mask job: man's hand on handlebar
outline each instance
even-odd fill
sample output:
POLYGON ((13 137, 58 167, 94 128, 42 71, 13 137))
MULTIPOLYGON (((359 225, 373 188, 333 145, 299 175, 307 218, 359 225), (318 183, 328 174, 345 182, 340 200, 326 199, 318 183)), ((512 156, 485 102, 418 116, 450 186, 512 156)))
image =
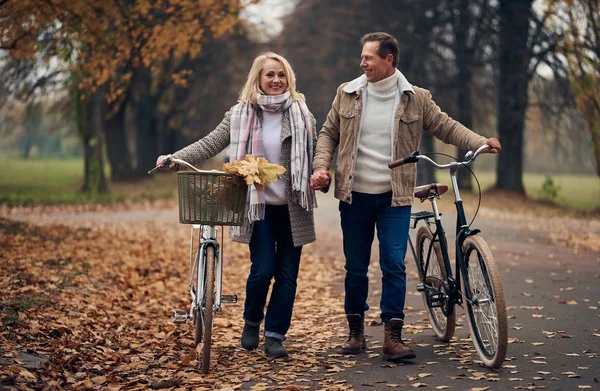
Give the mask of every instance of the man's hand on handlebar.
POLYGON ((328 187, 331 179, 329 172, 325 170, 316 170, 310 178, 310 185, 313 190, 322 190, 328 187))
POLYGON ((501 152, 502 148, 500 143, 498 139, 494 138, 491 138, 487 139, 486 144, 491 147, 481 152, 483 153, 490 153, 495 154, 501 152))

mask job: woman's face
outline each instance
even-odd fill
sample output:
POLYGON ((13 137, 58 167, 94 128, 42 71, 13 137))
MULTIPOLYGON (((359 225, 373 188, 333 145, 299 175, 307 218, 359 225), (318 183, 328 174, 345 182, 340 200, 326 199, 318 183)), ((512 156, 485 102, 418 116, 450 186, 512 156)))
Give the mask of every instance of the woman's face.
POLYGON ((279 95, 284 93, 288 88, 287 76, 281 63, 274 59, 270 58, 265 61, 260 77, 260 86, 263 92, 267 95, 279 95))

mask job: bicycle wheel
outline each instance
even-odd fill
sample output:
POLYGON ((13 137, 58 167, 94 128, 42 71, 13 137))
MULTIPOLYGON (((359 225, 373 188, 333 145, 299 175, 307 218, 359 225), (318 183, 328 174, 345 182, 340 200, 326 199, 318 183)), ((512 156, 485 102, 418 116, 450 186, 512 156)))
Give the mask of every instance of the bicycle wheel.
POLYGON ((444 284, 447 278, 447 273, 442 254, 439 242, 432 243, 433 235, 427 227, 421 226, 418 231, 416 236, 417 250, 417 266, 423 273, 425 277, 423 282, 425 290, 422 293, 424 303, 427 310, 428 316, 434 332, 439 340, 443 342, 447 342, 451 340, 454 334, 456 325, 456 313, 453 308, 454 304, 449 302, 444 284), (429 263, 426 270, 425 269, 429 252, 429 263), (436 303, 434 307, 432 304, 432 297, 436 303), (447 317, 443 312, 451 314, 447 317))
POLYGON ((205 270, 204 293, 201 304, 201 321, 203 334, 202 363, 202 371, 204 374, 208 374, 210 366, 210 357, 213 326, 213 318, 214 312, 213 310, 215 294, 215 279, 214 270, 216 261, 215 256, 215 248, 212 246, 206 246, 205 263, 205 270))
POLYGON ((504 361, 507 350, 507 336, 508 332, 505 302, 499 271, 490 249, 482 237, 475 235, 467 237, 463 244, 464 258, 467 274, 463 279, 463 290, 469 321, 469 326, 473 343, 478 354, 484 365, 493 368, 498 368, 504 361), (471 301, 466 299, 467 283, 472 297, 471 301))
MULTIPOLYGON (((194 334, 194 348, 196 348, 198 344, 202 342, 203 332, 202 328, 201 311, 201 302, 202 298, 198 296, 199 289, 198 289, 200 278, 203 282, 205 277, 197 275, 193 288, 196 299, 196 304, 193 309, 193 319, 195 331, 194 334)), ((198 273, 197 269, 199 266, 199 251, 197 255, 196 254, 195 268, 192 273, 196 272, 196 274, 198 273)))

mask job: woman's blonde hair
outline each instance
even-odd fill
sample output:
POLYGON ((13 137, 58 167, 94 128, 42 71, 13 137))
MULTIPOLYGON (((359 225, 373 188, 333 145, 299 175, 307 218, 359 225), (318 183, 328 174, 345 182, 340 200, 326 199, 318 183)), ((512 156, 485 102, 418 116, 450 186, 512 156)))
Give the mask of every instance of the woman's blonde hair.
POLYGON ((238 99, 242 102, 248 102, 257 105, 257 96, 265 93, 260 88, 260 77, 266 60, 273 59, 281 63, 287 79, 288 88, 292 99, 297 100, 304 101, 305 99, 304 95, 296 91, 296 78, 292 68, 288 61, 282 56, 273 52, 267 51, 256 57, 249 72, 245 85, 241 91, 238 99))

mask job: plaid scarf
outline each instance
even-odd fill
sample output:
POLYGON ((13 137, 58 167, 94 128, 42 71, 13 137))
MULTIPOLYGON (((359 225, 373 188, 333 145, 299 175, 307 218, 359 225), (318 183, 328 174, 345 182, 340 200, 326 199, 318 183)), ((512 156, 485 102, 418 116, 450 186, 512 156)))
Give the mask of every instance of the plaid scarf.
MULTIPOLYGON (((309 110, 304 102, 291 99, 289 91, 281 95, 259 95, 257 101, 262 111, 277 112, 283 112, 289 110, 290 123, 292 136, 291 145, 291 168, 290 172, 292 188, 291 201, 309 211, 316 207, 316 199, 314 191, 310 187, 309 181, 310 175, 310 167, 313 157, 313 148, 312 131, 309 110)), ((252 154, 257 157, 265 157, 262 139, 262 127, 257 114, 257 109, 249 102, 240 102, 232 108, 230 127, 230 161, 242 159, 248 154, 252 154)), ((255 186, 250 185, 246 203, 246 213, 243 227, 231 227, 247 233, 252 222, 264 219, 265 207, 264 189, 257 190, 255 186)))

